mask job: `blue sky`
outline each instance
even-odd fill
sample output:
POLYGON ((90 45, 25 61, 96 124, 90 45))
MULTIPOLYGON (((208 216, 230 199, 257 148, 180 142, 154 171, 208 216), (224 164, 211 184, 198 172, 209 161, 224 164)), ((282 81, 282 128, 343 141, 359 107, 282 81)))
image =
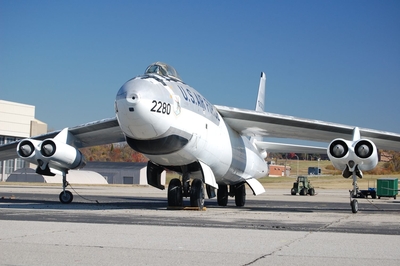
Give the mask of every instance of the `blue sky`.
POLYGON ((338 1, 166 1, 38 1, 18 1, 0 0, 0 99, 35 105, 37 119, 47 123, 50 129, 59 129, 114 116, 113 106, 116 93, 126 80, 143 73, 149 63, 163 61, 175 67, 184 81, 193 87, 214 104, 253 109, 261 71, 267 72, 266 111, 400 133, 399 113, 400 81, 400 1, 338 1))

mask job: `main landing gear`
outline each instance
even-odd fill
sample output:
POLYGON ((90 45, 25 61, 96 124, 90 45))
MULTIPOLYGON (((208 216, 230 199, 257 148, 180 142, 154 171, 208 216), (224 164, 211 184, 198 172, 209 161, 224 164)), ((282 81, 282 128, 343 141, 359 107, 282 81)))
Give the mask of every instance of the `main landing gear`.
POLYGON ((190 197, 190 203, 191 207, 198 207, 201 211, 204 206, 204 182, 200 179, 194 179, 189 186, 189 180, 182 182, 177 178, 175 178, 170 181, 168 188, 168 206, 175 207, 179 207, 183 206, 183 197, 190 197))
MULTIPOLYGON (((183 197, 190 197, 190 207, 199 207, 200 211, 204 206, 204 182, 200 179, 193 179, 190 185, 188 178, 183 178, 184 181, 182 183, 179 178, 175 178, 170 181, 168 188, 168 206, 173 207, 183 207, 183 197)), ((228 185, 219 185, 219 188, 217 192, 217 201, 219 206, 227 206, 228 200, 228 196, 235 197, 235 202, 236 206, 241 207, 245 205, 246 197, 246 191, 245 182, 234 185, 230 185, 228 192, 228 185)))
POLYGON ((66 180, 66 173, 63 172, 63 182, 62 180, 63 186, 63 190, 59 195, 59 199, 61 203, 66 204, 71 203, 73 200, 73 194, 69 191, 65 189, 69 184, 66 180))
POLYGON ((239 183, 241 184, 232 185, 230 186, 230 190, 228 193, 228 186, 226 185, 219 185, 219 188, 217 192, 217 201, 219 206, 227 206, 228 200, 228 196, 235 197, 235 202, 236 206, 241 207, 245 205, 246 195, 246 190, 245 183, 239 183))

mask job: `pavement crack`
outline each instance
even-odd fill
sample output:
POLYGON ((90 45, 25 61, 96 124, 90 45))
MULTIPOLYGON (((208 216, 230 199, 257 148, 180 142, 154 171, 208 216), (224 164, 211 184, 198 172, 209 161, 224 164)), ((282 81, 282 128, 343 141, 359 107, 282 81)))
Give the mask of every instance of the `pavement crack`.
POLYGON ((340 223, 344 220, 345 220, 352 216, 350 215, 346 215, 342 217, 341 217, 338 219, 326 224, 323 226, 317 229, 316 232, 318 232, 322 231, 335 224, 339 224, 340 223))
POLYGON ((292 245, 292 244, 305 239, 314 232, 309 232, 304 235, 304 236, 294 239, 291 241, 279 247, 273 251, 267 254, 261 256, 248 263, 241 265, 244 266, 248 266, 253 264, 260 260, 264 259, 271 256, 285 248, 287 248, 292 245))

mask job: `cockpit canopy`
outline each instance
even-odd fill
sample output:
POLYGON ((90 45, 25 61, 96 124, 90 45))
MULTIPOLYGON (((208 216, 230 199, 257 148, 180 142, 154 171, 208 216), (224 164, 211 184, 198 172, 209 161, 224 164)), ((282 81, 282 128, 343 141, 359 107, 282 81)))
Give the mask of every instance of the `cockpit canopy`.
POLYGON ((171 66, 165 63, 160 62, 156 62, 147 67, 145 74, 157 74, 165 77, 169 77, 181 80, 181 79, 177 71, 171 66))

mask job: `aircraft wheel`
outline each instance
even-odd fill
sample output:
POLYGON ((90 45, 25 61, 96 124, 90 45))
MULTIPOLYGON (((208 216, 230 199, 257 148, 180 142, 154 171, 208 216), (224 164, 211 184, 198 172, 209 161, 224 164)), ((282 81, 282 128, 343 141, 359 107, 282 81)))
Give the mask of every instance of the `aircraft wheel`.
POLYGON ((73 200, 73 195, 70 191, 66 190, 64 191, 59 194, 59 198, 60 202, 64 204, 68 204, 72 202, 73 200))
POLYGON ((192 182, 191 186, 190 195, 190 203, 192 207, 199 207, 201 210, 204 206, 204 192, 203 181, 200 179, 194 179, 192 182))
POLYGON ((235 202, 236 206, 241 207, 245 205, 246 195, 246 188, 244 183, 240 184, 235 186, 235 202))
POLYGON ((351 203, 352 212, 355 213, 359 212, 358 211, 358 201, 356 200, 352 200, 351 203))
POLYGON ((227 185, 219 185, 219 187, 217 193, 217 201, 219 206, 227 206, 228 200, 228 189, 227 185))
POLYGON ((178 178, 174 178, 173 180, 172 178, 168 186, 168 195, 167 193, 168 199, 168 206, 182 206, 183 204, 182 187, 181 182, 178 178))

